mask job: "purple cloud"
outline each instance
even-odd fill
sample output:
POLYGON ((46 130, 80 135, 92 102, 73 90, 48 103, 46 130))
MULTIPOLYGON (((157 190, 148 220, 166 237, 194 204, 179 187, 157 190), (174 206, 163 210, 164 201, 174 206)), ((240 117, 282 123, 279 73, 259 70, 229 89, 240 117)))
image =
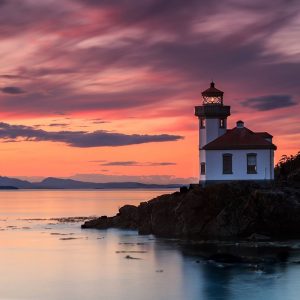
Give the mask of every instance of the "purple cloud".
POLYGON ((176 165, 176 163, 170 162, 147 162, 129 161, 112 161, 110 162, 104 162, 99 165, 104 166, 125 166, 132 167, 130 166, 136 167, 136 166, 140 167, 140 166, 144 167, 151 166, 149 167, 156 166, 167 166, 176 165))
POLYGON ((3 93, 10 94, 21 94, 25 93, 25 91, 19 87, 11 86, 6 86, 8 87, 1 88, 1 90, 3 93))
POLYGON ((248 4, 236 1, 215 1, 193 0, 186 2, 179 0, 151 0, 147 1, 119 0, 83 0, 59 2, 49 1, 15 1, 1 1, 0 20, 0 36, 19 39, 28 33, 34 36, 49 38, 48 42, 37 43, 32 56, 15 64, 11 69, 11 73, 5 72, 2 78, 17 86, 22 85, 27 93, 18 95, 18 101, 12 101, 6 97, 0 97, 1 109, 10 113, 37 114, 47 115, 55 112, 110 111, 139 110, 146 108, 144 114, 153 113, 152 109, 165 108, 177 105, 177 101, 184 99, 186 107, 193 106, 195 100, 199 97, 201 89, 212 77, 223 85, 233 88, 229 93, 234 94, 236 86, 248 97, 254 90, 266 94, 288 94, 296 101, 299 93, 298 76, 300 69, 299 57, 289 53, 289 41, 279 43, 282 50, 272 46, 278 37, 293 38, 293 31, 287 30, 293 25, 299 9, 299 1, 290 1, 288 6, 285 1, 277 0, 271 3, 255 0, 248 4), (106 73, 131 74, 126 78, 107 83, 106 73), (140 79, 138 71, 146 69, 150 79, 140 79), (281 34, 284 30, 288 31, 289 35, 281 34), (98 22, 104 15, 105 21, 98 22))
POLYGON ((145 143, 158 142, 177 141, 183 138, 182 136, 165 134, 155 135, 150 135, 134 134, 130 135, 119 133, 115 133, 104 131, 84 132, 86 131, 60 131, 52 132, 34 128, 34 127, 19 125, 12 125, 5 123, 0 123, 0 138, 5 140, 14 141, 19 139, 23 139, 26 141, 44 141, 63 142, 70 146, 75 147, 87 148, 90 147, 103 147, 107 146, 112 147, 141 144, 145 143))
POLYGON ((263 96, 252 98, 247 99, 241 102, 243 106, 249 107, 253 109, 255 109, 259 111, 265 111, 277 109, 281 108, 285 108, 291 106, 297 105, 297 102, 293 100, 291 96, 289 95, 265 95, 267 96, 263 96))
POLYGON ((70 125, 71 124, 65 123, 51 123, 46 126, 53 127, 66 127, 70 125))

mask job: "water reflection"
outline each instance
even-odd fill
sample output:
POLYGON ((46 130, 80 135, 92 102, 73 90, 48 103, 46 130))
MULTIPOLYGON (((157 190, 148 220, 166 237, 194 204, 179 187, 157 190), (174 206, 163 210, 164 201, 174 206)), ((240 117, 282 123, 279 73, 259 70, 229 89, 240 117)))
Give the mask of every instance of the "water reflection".
POLYGON ((203 279, 205 282, 203 289, 204 299, 220 299, 220 298, 224 300, 231 299, 230 285, 232 278, 232 270, 229 268, 220 267, 218 268, 210 264, 205 264, 205 262, 202 266, 203 279))
POLYGON ((19 191, 16 197, 10 194, 11 203, 7 203, 8 199, 0 201, 0 230, 0 245, 0 299, 49 299, 62 300, 102 299, 117 300, 122 299, 141 300, 171 300, 213 300, 218 299, 227 300, 278 299, 297 300, 300 293, 298 279, 300 275, 300 266, 296 264, 287 264, 267 265, 261 270, 243 264, 224 265, 205 261, 178 245, 176 240, 159 239, 152 236, 139 236, 135 231, 117 230, 82 230, 79 223, 57 222, 42 218, 65 216, 89 215, 96 207, 99 214, 107 214, 118 205, 126 204, 130 197, 137 202, 147 200, 148 194, 137 193, 133 196, 128 195, 123 204, 115 200, 121 195, 106 192, 76 193, 64 191, 35 194, 24 192, 23 198, 19 191), (39 220, 22 220, 28 216, 35 218, 43 217, 39 220), (53 197, 51 204, 47 204, 49 197, 53 197), (39 200, 41 205, 34 206, 39 200), (48 206, 48 211, 42 212, 48 206))

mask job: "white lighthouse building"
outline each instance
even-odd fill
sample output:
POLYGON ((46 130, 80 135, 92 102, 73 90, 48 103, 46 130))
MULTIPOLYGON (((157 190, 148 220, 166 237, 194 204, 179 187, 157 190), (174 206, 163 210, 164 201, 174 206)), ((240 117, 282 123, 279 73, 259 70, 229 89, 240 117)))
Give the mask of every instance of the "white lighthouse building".
POLYGON ((244 126, 244 121, 238 121, 235 128, 231 129, 227 129, 227 119, 230 115, 230 106, 223 105, 223 92, 215 88, 215 83, 211 81, 210 88, 202 92, 203 101, 202 106, 195 106, 195 114, 199 119, 199 147, 200 169, 200 184, 207 184, 217 182, 241 180, 269 181, 274 179, 274 152, 277 148, 272 142, 272 135, 266 132, 254 132, 244 126))

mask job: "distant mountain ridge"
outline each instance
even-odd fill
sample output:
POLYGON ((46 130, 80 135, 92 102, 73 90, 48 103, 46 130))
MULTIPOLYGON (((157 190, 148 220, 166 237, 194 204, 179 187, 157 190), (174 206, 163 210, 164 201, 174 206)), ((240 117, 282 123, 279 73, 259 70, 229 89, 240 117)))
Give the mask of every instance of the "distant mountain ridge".
POLYGON ((181 186, 180 184, 166 184, 162 185, 158 184, 148 184, 136 182, 114 182, 102 183, 86 182, 69 179, 65 179, 52 177, 45 178, 45 179, 39 182, 31 182, 15 178, 5 177, 0 176, 0 189, 7 187, 12 187, 20 189, 126 189, 126 188, 130 189, 147 188, 151 189, 160 188, 177 188, 181 186))

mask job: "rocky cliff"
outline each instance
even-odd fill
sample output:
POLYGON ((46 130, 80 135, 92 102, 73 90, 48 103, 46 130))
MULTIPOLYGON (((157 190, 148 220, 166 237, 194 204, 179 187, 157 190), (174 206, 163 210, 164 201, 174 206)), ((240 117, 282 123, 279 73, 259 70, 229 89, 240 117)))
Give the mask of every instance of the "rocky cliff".
POLYGON ((140 234, 153 234, 158 236, 187 238, 192 239, 239 239, 251 236, 266 236, 279 239, 300 238, 300 189, 296 187, 262 187, 254 183, 240 182, 226 183, 203 188, 197 185, 171 194, 160 196, 150 201, 141 203, 138 207, 130 205, 123 206, 115 217, 104 216, 84 223, 81 228, 96 228, 103 229, 112 227, 116 228, 137 229, 140 234))

